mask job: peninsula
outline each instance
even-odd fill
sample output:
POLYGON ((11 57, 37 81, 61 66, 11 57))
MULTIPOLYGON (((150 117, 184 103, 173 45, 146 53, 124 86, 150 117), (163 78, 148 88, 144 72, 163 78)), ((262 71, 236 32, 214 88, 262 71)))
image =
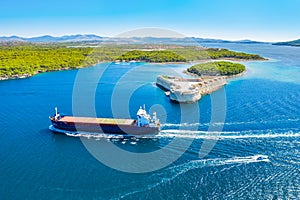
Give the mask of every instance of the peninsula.
POLYGON ((114 44, 110 45, 94 46, 81 45, 81 43, 62 43, 64 44, 50 43, 41 44, 33 43, 3 43, 0 47, 0 80, 29 77, 36 74, 44 72, 62 70, 72 69, 91 66, 100 62, 122 61, 125 62, 134 60, 137 61, 162 63, 175 62, 201 61, 211 59, 223 59, 246 60, 265 60, 258 55, 232 51, 226 49, 212 48, 204 48, 196 46, 164 45, 145 44, 141 45, 120 45, 114 44))

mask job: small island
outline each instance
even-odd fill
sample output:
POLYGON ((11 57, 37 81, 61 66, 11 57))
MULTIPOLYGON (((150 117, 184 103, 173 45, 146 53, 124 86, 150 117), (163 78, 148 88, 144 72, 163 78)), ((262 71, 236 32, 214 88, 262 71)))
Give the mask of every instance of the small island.
POLYGON ((198 75, 199 76, 231 76, 239 74, 245 71, 247 69, 246 68, 243 64, 230 62, 226 61, 219 61, 215 62, 209 62, 197 64, 192 66, 187 69, 187 72, 198 75))

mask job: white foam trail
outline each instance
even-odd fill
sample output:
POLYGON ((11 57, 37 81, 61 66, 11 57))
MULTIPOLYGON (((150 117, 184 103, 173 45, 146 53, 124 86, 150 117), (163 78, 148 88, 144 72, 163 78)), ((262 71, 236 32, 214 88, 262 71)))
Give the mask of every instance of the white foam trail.
POLYGON ((185 123, 178 124, 170 123, 164 123, 166 124, 161 124, 161 127, 189 127, 193 126, 210 125, 206 123, 199 124, 201 123, 189 123, 191 124, 185 123))
POLYGON ((183 129, 183 130, 172 129, 169 129, 165 130, 161 130, 160 132, 162 135, 167 133, 181 135, 200 135, 217 134, 237 134, 241 132, 233 131, 221 132, 217 132, 209 131, 211 132, 206 131, 202 131, 188 130, 183 129))
POLYGON ((74 131, 69 131, 58 129, 57 129, 51 125, 49 128, 52 132, 53 131, 67 135, 67 136, 76 137, 94 138, 98 140, 102 138, 108 139, 112 139, 114 138, 118 139, 124 138, 129 136, 127 135, 119 135, 113 134, 97 133, 98 132, 93 133, 89 132, 85 132, 79 131, 80 132, 74 131))
POLYGON ((75 134, 69 133, 64 133, 68 136, 75 137, 82 137, 90 139, 92 138, 98 140, 102 139, 100 138, 107 139, 112 139, 112 141, 114 141, 113 139, 122 139, 128 137, 133 137, 131 136, 120 135, 112 134, 96 133, 91 133, 79 132, 75 134))
POLYGON ((171 138, 175 137, 179 138, 196 139, 210 139, 214 140, 223 139, 237 139, 258 138, 283 138, 296 137, 300 137, 300 132, 294 133, 290 131, 283 133, 272 133, 252 134, 243 134, 240 132, 214 132, 202 131, 182 130, 174 130, 170 129, 168 130, 162 130, 157 136, 157 137, 164 138, 171 138))
POLYGON ((226 164, 235 164, 239 163, 241 164, 245 163, 260 162, 270 162, 270 159, 269 161, 268 156, 264 155, 253 155, 255 156, 241 157, 236 157, 226 160, 225 161, 226 164))
POLYGON ((205 167, 209 167, 225 165, 245 164, 255 163, 262 162, 270 162, 270 161, 267 155, 261 155, 259 154, 257 155, 241 157, 223 158, 206 159, 194 160, 175 166, 167 168, 161 173, 156 173, 152 175, 154 177, 160 179, 158 180, 160 181, 141 189, 121 195, 118 199, 120 198, 124 198, 134 194, 140 193, 151 190, 159 186, 164 183, 172 181, 174 179, 180 175, 192 170, 205 167), (169 177, 165 177, 166 174, 170 174, 169 177))
POLYGON ((270 161, 267 155, 265 155, 257 154, 257 155, 241 157, 223 158, 203 159, 197 160, 193 160, 183 164, 169 168, 171 170, 175 169, 186 170, 186 169, 190 170, 196 168, 214 166, 226 165, 233 164, 244 164, 260 162, 270 162, 270 161))
POLYGON ((263 134, 247 135, 230 136, 222 136, 219 138, 224 139, 235 139, 252 138, 287 138, 296 137, 300 137, 300 133, 277 133, 275 134, 263 134))
POLYGON ((205 126, 222 125, 238 125, 255 124, 262 124, 277 123, 282 122, 280 123, 287 122, 296 122, 300 121, 300 119, 298 118, 290 118, 286 119, 270 120, 252 121, 248 121, 240 122, 236 121, 236 122, 212 123, 183 123, 179 124, 173 123, 167 123, 161 124, 161 127, 190 127, 205 126))

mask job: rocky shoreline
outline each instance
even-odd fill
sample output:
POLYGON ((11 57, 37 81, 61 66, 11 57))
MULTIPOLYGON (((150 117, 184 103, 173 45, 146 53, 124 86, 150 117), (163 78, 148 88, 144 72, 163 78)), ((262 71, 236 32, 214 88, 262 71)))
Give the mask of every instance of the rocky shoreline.
MULTIPOLYGON (((247 72, 247 70, 244 71, 238 74, 229 76, 221 76, 227 79, 232 79, 240 77, 246 74, 247 72)), ((198 78, 200 78, 202 77, 196 74, 192 73, 191 73, 186 70, 184 70, 183 73, 188 75, 191 76, 198 78)), ((205 78, 206 77, 221 77, 219 76, 201 76, 205 78)))
POLYGON ((224 76, 214 76, 208 77, 186 78, 162 75, 157 77, 156 84, 157 86, 167 92, 166 94, 172 102, 183 103, 194 103, 200 100, 204 94, 206 95, 216 91, 226 85, 226 80, 224 76))
POLYGON ((0 77, 0 81, 4 80, 19 79, 29 78, 30 77, 34 75, 28 74, 24 74, 22 75, 18 75, 8 76, 4 76, 0 77))
MULTIPOLYGON (((9 80, 20 79, 29 78, 35 75, 48 72, 62 71, 75 69, 79 69, 84 67, 84 66, 77 66, 79 67, 69 68, 64 68, 52 70, 38 71, 33 73, 35 74, 25 74, 9 76, 8 75, 4 76, 0 76, 0 81, 5 80, 9 80)), ((95 66, 93 65, 89 66, 85 66, 87 67, 95 66)), ((94 65, 99 64, 100 63, 95 63, 97 64, 94 65)))

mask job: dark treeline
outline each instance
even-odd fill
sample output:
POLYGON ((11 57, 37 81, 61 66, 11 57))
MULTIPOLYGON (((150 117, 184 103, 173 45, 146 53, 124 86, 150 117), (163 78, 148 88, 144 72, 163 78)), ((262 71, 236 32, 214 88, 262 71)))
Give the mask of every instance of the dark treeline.
POLYGON ((202 49, 204 48, 186 47, 182 48, 176 47, 178 48, 174 48, 165 50, 156 50, 150 51, 138 50, 130 51, 119 57, 119 60, 129 61, 134 60, 149 62, 181 62, 194 61, 214 59, 230 59, 253 60, 263 60, 265 59, 256 54, 247 54, 247 53, 231 51, 226 49, 210 48, 202 49))
POLYGON ((300 47, 300 39, 292 41, 284 42, 273 43, 273 45, 280 45, 293 46, 300 47))
POLYGON ((204 49, 192 47, 186 47, 184 48, 175 48, 173 51, 177 53, 182 56, 189 61, 207 60, 212 59, 223 59, 252 60, 264 60, 266 59, 256 54, 247 54, 247 53, 231 51, 227 49, 213 48, 206 48, 204 49))
POLYGON ((158 63, 167 62, 186 62, 187 60, 182 56, 172 51, 167 50, 159 51, 161 50, 145 51, 138 50, 135 50, 127 52, 118 58, 118 60, 127 61, 132 61, 132 60, 148 62, 154 62, 158 63))

